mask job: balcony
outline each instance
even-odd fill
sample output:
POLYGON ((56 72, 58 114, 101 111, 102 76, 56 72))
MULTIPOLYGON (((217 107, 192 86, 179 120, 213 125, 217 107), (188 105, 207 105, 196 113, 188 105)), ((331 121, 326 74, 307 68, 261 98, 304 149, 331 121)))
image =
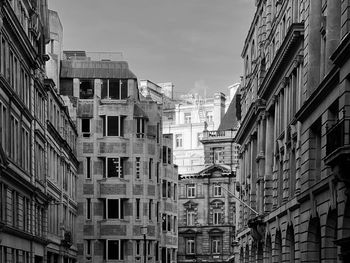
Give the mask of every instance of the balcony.
POLYGON ((337 123, 327 130, 326 137, 327 141, 326 148, 326 154, 325 163, 333 167, 336 166, 349 166, 350 152, 350 119, 345 118, 337 122, 337 123))

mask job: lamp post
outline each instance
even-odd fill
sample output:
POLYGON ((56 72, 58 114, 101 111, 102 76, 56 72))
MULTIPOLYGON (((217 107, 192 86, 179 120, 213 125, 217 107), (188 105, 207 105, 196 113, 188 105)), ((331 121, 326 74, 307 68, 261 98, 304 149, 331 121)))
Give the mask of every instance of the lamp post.
POLYGON ((147 263, 147 257, 146 259, 147 255, 146 250, 147 249, 146 244, 146 238, 147 230, 147 226, 143 226, 142 228, 141 226, 141 231, 143 235, 143 239, 144 245, 143 249, 144 259, 144 263, 147 263))

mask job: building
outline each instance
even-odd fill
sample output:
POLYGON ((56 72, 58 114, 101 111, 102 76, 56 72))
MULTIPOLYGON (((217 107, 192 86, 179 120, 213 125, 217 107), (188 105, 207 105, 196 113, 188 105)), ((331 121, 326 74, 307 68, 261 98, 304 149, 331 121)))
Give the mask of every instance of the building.
POLYGON ((238 151, 239 147, 234 141, 235 134, 237 130, 238 124, 236 117, 236 99, 231 102, 230 106, 217 130, 212 131, 204 130, 202 141, 204 148, 204 153, 205 167, 196 173, 188 174, 180 174, 179 191, 179 239, 178 262, 234 262, 234 248, 233 243, 235 239, 236 209, 236 200, 232 195, 236 195, 236 171, 238 164, 238 151))
POLYGON ((225 113, 225 95, 221 93, 216 93, 213 98, 205 99, 201 98, 198 94, 183 96, 180 101, 177 101, 168 108, 164 108, 163 121, 163 132, 175 135, 174 136, 174 162, 178 165, 180 174, 188 173, 190 174, 199 170, 204 167, 204 149, 201 140, 203 136, 203 130, 207 129, 214 130, 218 128, 221 120, 225 113))
POLYGON ((75 117, 78 129, 77 153, 79 164, 77 188, 78 217, 76 230, 77 234, 78 262, 116 261, 121 262, 143 262, 146 256, 147 262, 161 262, 168 263, 176 261, 177 245, 177 169, 172 160, 172 135, 162 135, 162 106, 150 99, 145 98, 141 101, 136 77, 130 70, 126 61, 92 60, 86 52, 64 52, 65 59, 61 60, 60 90, 70 108, 71 115, 75 117))
POLYGON ((46 64, 46 75, 48 79, 45 79, 46 97, 46 124, 47 130, 46 134, 47 186, 46 190, 50 200, 48 208, 47 221, 47 234, 46 261, 51 263, 60 262, 76 262, 77 257, 76 234, 77 202, 77 181, 78 161, 76 157, 76 152, 77 132, 75 123, 70 119, 68 108, 59 94, 59 84, 60 62, 62 54, 62 43, 63 29, 57 12, 49 10, 50 40, 46 47, 46 54, 51 58, 46 64))
POLYGON ((349 181, 345 175, 349 165, 349 83, 347 77, 349 73, 349 18, 350 5, 339 0, 312 1, 308 0, 278 1, 256 1, 256 11, 244 45, 242 56, 244 60, 244 75, 242 91, 242 122, 236 136, 236 142, 240 144, 239 188, 240 198, 248 204, 240 206, 237 239, 238 262, 349 262, 350 235, 349 230, 349 201, 347 193, 349 189, 349 181))
POLYGON ((1 36, 0 49, 0 156, 0 262, 46 262, 45 258, 47 239, 47 218, 48 196, 46 190, 47 181, 46 144, 46 107, 47 97, 44 84, 45 68, 45 62, 48 58, 45 54, 45 43, 48 43, 49 35, 48 28, 48 12, 46 0, 21 1, 14 0, 10 1, 5 0, 0 2, 0 32, 1 36))

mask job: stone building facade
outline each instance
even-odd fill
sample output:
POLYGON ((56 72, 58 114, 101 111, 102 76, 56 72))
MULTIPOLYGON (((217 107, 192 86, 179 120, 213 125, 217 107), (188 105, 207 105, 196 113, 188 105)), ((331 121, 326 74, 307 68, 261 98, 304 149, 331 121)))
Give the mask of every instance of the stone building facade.
POLYGON ((78 261, 85 262, 117 261, 122 262, 143 262, 145 254, 148 262, 175 262, 177 250, 177 169, 172 160, 172 136, 162 136, 162 106, 151 100, 140 100, 136 76, 130 70, 126 62, 102 60, 98 61, 90 60, 83 51, 71 56, 74 52, 64 52, 71 57, 62 61, 60 80, 60 91, 70 105, 71 115, 75 117, 78 129, 77 153, 79 164, 77 189, 78 209, 77 231, 78 261), (146 243, 143 235, 146 230, 146 243))
POLYGON ((45 54, 45 45, 49 40, 47 0, 23 1, 14 0, 10 1, 5 0, 0 2, 0 133, 0 262, 46 262, 47 228, 47 210, 48 204, 47 185, 46 138, 47 134, 46 123, 46 112, 47 94, 44 83, 45 69, 45 62, 48 58, 45 54))
POLYGON ((242 123, 235 140, 241 145, 239 173, 238 177, 240 198, 250 206, 240 205, 237 238, 237 262, 349 262, 349 200, 348 196, 349 182, 345 174, 349 164, 349 84, 348 77, 350 70, 348 65, 349 51, 349 4, 339 0, 325 0, 319 1, 303 0, 283 1, 268 0, 256 2, 256 12, 247 36, 242 54, 245 69, 242 90, 242 123))
POLYGON ((203 143, 204 153, 205 167, 196 173, 180 175, 179 190, 179 239, 178 262, 234 262, 234 251, 233 243, 235 239, 236 211, 236 199, 232 196, 236 194, 236 169, 238 165, 238 151, 239 147, 234 141, 237 122, 235 119, 235 103, 232 101, 230 106, 223 119, 224 125, 221 123, 218 129, 213 131, 204 130, 201 142, 203 143))

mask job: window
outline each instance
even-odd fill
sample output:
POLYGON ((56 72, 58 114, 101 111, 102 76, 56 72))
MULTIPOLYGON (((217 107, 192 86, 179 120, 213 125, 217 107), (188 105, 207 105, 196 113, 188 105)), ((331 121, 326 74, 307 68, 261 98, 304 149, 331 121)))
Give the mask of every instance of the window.
POLYGON ((194 226, 195 224, 195 211, 191 210, 188 210, 187 213, 187 226, 194 226))
POLYGON ((213 152, 214 156, 214 163, 223 163, 224 161, 224 149, 221 147, 217 148, 214 148, 213 150, 214 154, 213 152))
POLYGON ((217 254, 221 253, 221 238, 219 237, 215 237, 215 236, 210 239, 212 239, 211 242, 211 251, 213 254, 217 254))
POLYGON ((150 158, 149 163, 148 172, 149 176, 149 180, 153 179, 152 178, 152 174, 153 160, 154 159, 150 158))
POLYGON ((171 148, 168 148, 168 161, 167 159, 169 165, 170 163, 171 165, 172 156, 172 152, 171 148))
POLYGON ((171 198, 171 191, 172 189, 171 182, 168 182, 168 198, 171 198))
POLYGON ((214 225, 218 225, 221 224, 222 217, 222 213, 221 210, 214 210, 213 215, 213 223, 214 225))
POLYGON ((165 146, 163 146, 162 153, 163 164, 166 164, 167 162, 167 147, 165 146))
POLYGON ((127 79, 104 79, 102 80, 101 93, 101 98, 104 99, 118 99, 116 100, 122 99, 126 99, 128 96, 128 88, 127 79))
POLYGON ((124 217, 124 200, 122 199, 108 199, 107 202, 107 210, 106 208, 107 214, 107 218, 110 219, 123 219, 124 217))
POLYGON ((149 201, 148 211, 149 213, 148 212, 149 216, 149 219, 151 222, 152 218, 152 211, 153 201, 151 198, 149 201))
POLYGON ((140 157, 136 157, 136 178, 139 179, 140 177, 140 168, 141 162, 140 161, 140 157))
POLYGON ((159 242, 156 242, 155 247, 155 260, 158 261, 159 259, 159 242))
POLYGON ((194 237, 189 237, 191 238, 187 238, 186 243, 186 254, 194 254, 195 252, 195 241, 194 237))
POLYGON ((136 200, 136 219, 140 219, 140 200, 138 197, 136 200))
POLYGON ((91 219, 91 198, 87 198, 87 204, 86 202, 87 208, 87 212, 86 217, 87 219, 91 219))
POLYGON ((167 215, 167 231, 171 231, 171 215, 167 215))
POLYGON ((220 197, 222 194, 222 189, 220 185, 214 185, 214 196, 216 197, 220 197))
POLYGON ((195 197, 196 193, 195 192, 196 188, 194 184, 189 184, 191 185, 187 185, 187 196, 188 198, 192 198, 195 197))
POLYGON ((90 137, 90 119, 86 118, 82 118, 84 119, 81 119, 81 130, 83 137, 90 137))
POLYGON ((182 147, 183 145, 182 146, 183 139, 182 138, 182 134, 176 134, 175 137, 176 144, 176 148, 182 147))
POLYGON ((206 114, 206 118, 207 122, 213 122, 213 112, 211 111, 207 111, 206 114))
POLYGON ((113 158, 106 158, 106 163, 107 167, 106 172, 107 170, 107 177, 110 178, 116 177, 119 178, 124 178, 123 169, 124 164, 123 160, 124 159, 120 157, 117 157, 113 158))
POLYGON ((91 179, 91 157, 87 157, 86 160, 86 177, 87 179, 91 179))
POLYGON ((166 190, 167 186, 167 182, 168 181, 164 180, 162 182, 162 197, 167 197, 167 191, 166 190))
POLYGON ((140 255, 140 240, 136 240, 136 255, 140 255))
POLYGON ((191 113, 184 113, 184 122, 187 123, 191 123, 191 113))
POLYGON ((86 246, 86 255, 89 256, 91 255, 91 240, 86 240, 86 244, 85 242, 86 246))
MULTIPOLYGON (((0 101, 0 141, 5 151, 8 152, 8 144, 7 139, 8 125, 7 109, 0 101)), ((29 147, 28 148, 29 150, 29 147)))
POLYGON ((167 216, 164 212, 162 215, 162 231, 166 231, 167 229, 167 223, 166 225, 167 217, 167 216))
POLYGON ((175 200, 176 202, 177 198, 177 186, 178 185, 174 184, 173 195, 173 200, 175 200))
POLYGON ((94 95, 94 80, 92 79, 86 79, 84 80, 80 80, 80 99, 93 99, 94 95))
POLYGON ((123 260, 124 258, 123 240, 108 240, 107 243, 107 260, 123 260))
POLYGON ((104 122, 104 128, 103 135, 106 136, 124 136, 124 122, 125 116, 107 116, 103 118, 104 122))
POLYGON ((145 136, 145 119, 143 118, 136 118, 137 129, 136 133, 136 137, 139 138, 144 138, 145 136))
POLYGON ((157 161, 156 170, 157 183, 159 183, 159 179, 160 169, 160 163, 158 162, 157 161))

